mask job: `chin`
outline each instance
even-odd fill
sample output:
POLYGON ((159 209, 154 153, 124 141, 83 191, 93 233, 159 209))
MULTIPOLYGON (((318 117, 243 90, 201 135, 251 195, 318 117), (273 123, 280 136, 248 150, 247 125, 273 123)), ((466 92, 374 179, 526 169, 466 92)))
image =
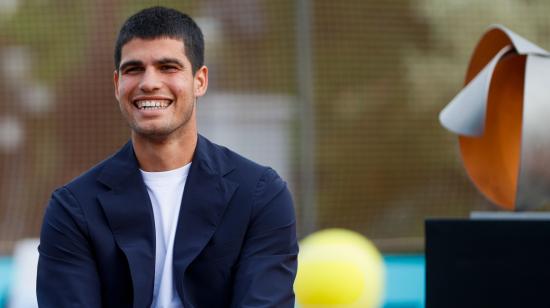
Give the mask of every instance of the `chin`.
POLYGON ((167 129, 152 127, 141 127, 137 126, 139 127, 132 127, 132 131, 136 134, 143 137, 155 139, 162 139, 168 137, 172 132, 171 130, 167 129))

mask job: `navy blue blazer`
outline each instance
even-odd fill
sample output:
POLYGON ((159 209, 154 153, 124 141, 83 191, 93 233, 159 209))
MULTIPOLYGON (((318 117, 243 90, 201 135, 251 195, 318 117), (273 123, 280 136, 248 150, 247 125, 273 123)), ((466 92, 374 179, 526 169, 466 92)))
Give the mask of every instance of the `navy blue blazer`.
MULTIPOLYGON (((185 307, 294 307, 293 282, 296 274, 298 250, 293 203, 285 183, 272 169, 258 165, 223 147, 214 144, 200 135, 183 194, 176 233, 173 256, 174 283, 185 307)), ((132 143, 128 142, 119 152, 54 192, 45 213, 41 234, 37 282, 37 294, 40 307, 150 307, 153 295, 155 260, 155 227, 151 203, 139 170, 132 143)))

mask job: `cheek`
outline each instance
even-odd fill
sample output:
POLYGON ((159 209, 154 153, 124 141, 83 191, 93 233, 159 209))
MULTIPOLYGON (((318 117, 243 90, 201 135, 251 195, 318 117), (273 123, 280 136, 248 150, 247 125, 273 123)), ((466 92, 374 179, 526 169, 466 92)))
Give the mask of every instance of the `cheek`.
POLYGON ((132 80, 127 78, 123 78, 125 79, 120 80, 118 90, 119 96, 122 98, 126 98, 131 91, 134 86, 132 85, 136 83, 132 80))
POLYGON ((127 91, 127 83, 123 81, 119 84, 119 94, 122 98, 123 97, 126 95, 127 91))
POLYGON ((179 96, 186 96, 193 95, 194 90, 194 84, 193 79, 184 77, 182 79, 181 75, 179 78, 170 78, 170 80, 165 80, 164 83, 171 92, 179 96))
POLYGON ((182 89, 183 93, 184 91, 186 95, 194 98, 196 95, 197 88, 195 82, 192 81, 186 84, 184 89, 182 89))

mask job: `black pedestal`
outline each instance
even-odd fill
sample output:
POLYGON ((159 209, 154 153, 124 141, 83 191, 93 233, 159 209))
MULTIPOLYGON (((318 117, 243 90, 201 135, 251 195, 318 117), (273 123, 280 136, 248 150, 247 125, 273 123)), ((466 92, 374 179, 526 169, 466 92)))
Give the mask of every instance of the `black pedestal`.
POLYGON ((523 308, 550 307, 550 220, 511 219, 481 219, 469 220, 432 219, 426 221, 426 308, 432 308, 508 308, 523 308))

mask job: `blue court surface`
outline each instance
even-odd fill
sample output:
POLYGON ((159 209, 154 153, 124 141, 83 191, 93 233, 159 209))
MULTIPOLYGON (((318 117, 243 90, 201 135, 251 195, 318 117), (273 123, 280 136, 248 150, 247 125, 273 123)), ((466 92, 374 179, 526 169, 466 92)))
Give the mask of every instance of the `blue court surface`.
MULTIPOLYGON (((385 255, 384 259, 386 266, 386 284, 384 302, 383 308, 420 308, 424 307, 425 281, 425 263, 423 255, 385 255)), ((0 308, 6 307, 10 284, 12 277, 12 268, 13 262, 10 257, 0 257, 0 308)))
POLYGON ((423 255, 385 255, 384 259, 386 267, 386 284, 384 302, 383 308, 420 308, 424 307, 425 301, 425 259, 423 255))
POLYGON ((0 257, 0 307, 6 307, 7 303, 7 298, 9 287, 12 277, 11 272, 12 274, 12 259, 8 257, 0 257))

